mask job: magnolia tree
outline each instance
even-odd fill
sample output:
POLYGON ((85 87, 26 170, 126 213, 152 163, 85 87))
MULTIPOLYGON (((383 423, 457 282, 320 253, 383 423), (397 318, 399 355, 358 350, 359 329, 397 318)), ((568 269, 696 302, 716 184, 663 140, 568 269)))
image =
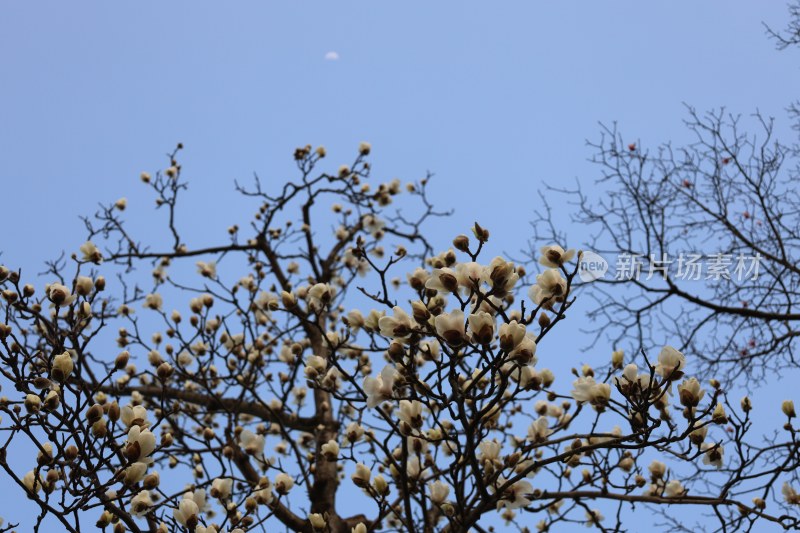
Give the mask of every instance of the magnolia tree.
POLYGON ((562 350, 545 339, 555 328, 579 328, 582 317, 565 314, 575 302, 573 287, 580 253, 546 242, 535 264, 524 266, 481 254, 490 232, 478 224, 439 254, 425 234, 425 222, 440 215, 428 200, 426 183, 370 183, 369 144, 363 143, 354 162, 330 173, 320 169, 325 149, 296 149, 297 178, 269 191, 262 183, 239 188, 257 210, 248 228, 232 226, 225 241, 193 247, 183 240, 177 207, 187 184, 174 150, 165 171, 141 175, 166 223, 152 240, 170 243, 153 249, 132 231, 125 199, 102 207, 86 224, 89 239, 76 252, 51 263, 44 283, 8 265, 0 270, 3 303, 0 330, 3 382, 0 466, 6 488, 30 499, 40 511, 35 518, 7 516, 7 528, 44 529, 211 533, 286 530, 314 532, 417 531, 489 531, 501 526, 526 531, 571 531, 579 524, 605 531, 624 529, 632 507, 700 507, 715 519, 720 530, 752 530, 766 523, 799 529, 798 441, 793 403, 774 406, 778 428, 768 440, 749 439, 751 400, 729 398, 723 385, 684 374, 692 365, 676 348, 658 346, 630 356, 609 350, 610 364, 602 373, 586 366, 566 376, 548 370, 562 350))

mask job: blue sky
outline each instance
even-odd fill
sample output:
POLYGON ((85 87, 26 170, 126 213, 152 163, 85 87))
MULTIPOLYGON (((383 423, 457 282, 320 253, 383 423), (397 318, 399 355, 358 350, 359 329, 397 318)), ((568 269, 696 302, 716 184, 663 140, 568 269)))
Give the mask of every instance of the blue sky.
MULTIPOLYGON (((781 27, 786 11, 783 2, 703 1, 664 2, 239 2, 222 6, 204 2, 71 3, 59 2, 4 2, 0 8, 0 249, 4 263, 36 271, 62 249, 74 250, 83 240, 78 215, 92 212, 96 203, 127 195, 131 208, 149 209, 150 199, 137 181, 140 171, 164 168, 164 154, 180 141, 187 146, 181 162, 193 185, 186 202, 207 208, 185 213, 190 244, 224 240, 226 226, 240 219, 232 180, 246 181, 256 171, 265 181, 280 184, 292 169, 291 153, 297 145, 326 145, 331 165, 350 161, 360 140, 372 141, 375 176, 412 180, 434 171, 433 199, 443 208, 456 208, 448 222, 432 229, 433 240, 444 246, 476 219, 493 231, 493 252, 518 252, 543 185, 577 181, 589 185, 597 176, 584 140, 598 136, 597 123, 617 121, 628 139, 650 146, 666 140, 686 141, 683 102, 701 109, 723 106, 746 115, 757 109, 778 118, 777 132, 787 133, 782 109, 797 97, 800 63, 797 51, 776 52, 764 35, 762 21, 781 27), (336 62, 324 58, 330 50, 338 53, 336 62)), ((571 228, 570 234, 583 239, 582 228, 571 228)), ((14 502, 4 498, 0 515, 14 502)))

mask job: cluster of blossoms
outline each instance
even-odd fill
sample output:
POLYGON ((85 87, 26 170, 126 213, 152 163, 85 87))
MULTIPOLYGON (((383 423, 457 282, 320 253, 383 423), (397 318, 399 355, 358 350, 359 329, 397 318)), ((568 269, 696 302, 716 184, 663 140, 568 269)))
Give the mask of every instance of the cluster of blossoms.
MULTIPOLYGON (((575 299, 571 286, 581 254, 554 244, 540 249, 538 275, 502 257, 482 261, 480 256, 490 232, 476 223, 471 237, 459 234, 449 249, 435 255, 414 221, 382 212, 403 189, 397 179, 372 187, 367 183, 369 144, 363 143, 355 162, 313 179, 310 169, 327 154, 323 148, 299 147, 294 157, 304 177, 276 199, 258 190, 251 194, 264 200, 253 220, 258 235, 242 241, 237 224, 230 227, 231 245, 196 251, 177 241, 172 252, 147 254, 125 232, 118 246, 97 247, 90 239, 73 257, 79 271, 70 282, 58 275, 37 301, 34 286, 20 286, 18 275, 0 266, 3 299, 18 314, 10 324, 0 323, 0 357, 20 374, 21 399, 0 398, 0 408, 16 427, 27 426, 36 445, 36 466, 19 480, 27 493, 49 513, 58 490, 65 494, 62 517, 71 517, 92 500, 97 526, 120 533, 145 527, 158 532, 241 533, 276 527, 308 532, 365 533, 379 529, 468 531, 494 513, 511 524, 530 512, 539 531, 551 530, 561 521, 606 529, 608 509, 587 506, 589 499, 669 504, 694 498, 698 483, 671 463, 714 472, 753 472, 756 464, 731 451, 748 426, 749 399, 732 409, 721 384, 712 380, 708 389, 687 374, 686 357, 677 349, 665 345, 653 361, 626 362, 623 351, 613 351, 609 366, 574 369, 571 387, 556 380, 557 351, 543 340, 565 318, 575 299), (119 302, 103 296, 107 284, 96 268, 130 267, 131 258, 153 260, 152 286, 127 290, 119 302), (311 209, 335 189, 333 243, 327 252, 308 223, 311 209), (102 363, 86 344, 110 321, 118 321, 116 359, 102 363), (363 512, 345 518, 336 507, 340 487, 365 503, 363 512), (170 265, 187 257, 196 268, 193 283, 173 280, 170 265), (369 312, 346 308, 358 277, 367 280, 357 296, 370 302, 369 312), (278 222, 290 202, 300 202, 301 225, 278 222), (405 277, 387 277, 398 261, 418 260, 405 277), (171 310, 175 290, 189 291, 181 307, 171 310), (224 280, 230 271, 239 271, 232 284, 224 280)), ((157 205, 172 209, 181 186, 181 166, 172 158, 166 172, 141 177, 158 193, 157 205)), ((100 214, 105 225, 91 235, 115 234, 128 203, 122 198, 100 214)), ((749 503, 736 502, 736 516, 773 519, 762 496, 749 503)), ((782 495, 786 504, 800 504, 792 479, 785 479, 782 495)), ((794 404, 785 401, 786 431, 793 435, 794 404)), ((409 194, 424 195, 424 182, 405 186, 409 194)), ((792 447, 791 443, 767 456, 774 461, 792 447)))

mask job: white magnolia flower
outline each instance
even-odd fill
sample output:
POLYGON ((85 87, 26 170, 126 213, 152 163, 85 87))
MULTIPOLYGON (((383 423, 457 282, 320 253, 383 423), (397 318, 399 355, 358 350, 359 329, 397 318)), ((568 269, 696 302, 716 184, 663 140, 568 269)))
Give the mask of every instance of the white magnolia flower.
POLYGON ((508 262, 501 257, 495 257, 485 269, 485 277, 488 282, 493 288, 495 294, 501 296, 511 291, 519 279, 519 275, 516 271, 515 266, 513 262, 508 262))
POLYGON ((149 457, 156 448, 156 439, 154 434, 147 428, 143 429, 137 425, 133 425, 128 432, 128 442, 125 453, 130 460, 142 462, 148 464, 152 462, 152 458, 149 457))
POLYGON ((526 337, 526 326, 515 320, 513 320, 508 323, 501 324, 499 330, 499 335, 500 345, 503 350, 510 351, 520 343, 526 337))
POLYGON ((163 305, 163 299, 160 294, 156 293, 153 293, 146 295, 143 307, 147 308, 160 311, 163 305))
POLYGON ((472 339, 479 344, 489 344, 494 338, 495 318, 490 314, 480 310, 479 312, 471 314, 467 317, 469 328, 471 332, 472 339))
MULTIPOLYGON (((505 507, 509 509, 516 509, 528 505, 531 501, 526 497, 533 492, 533 486, 526 480, 520 480, 505 489, 497 505, 498 508, 505 507)), ((503 485, 506 481, 504 477, 500 477, 497 482, 498 487, 503 485)))
POLYGON ((513 360, 524 365, 535 365, 537 361, 535 356, 537 347, 533 333, 528 332, 523 338, 509 353, 509 357, 513 360))
POLYGON ((184 497, 180 502, 178 507, 173 510, 173 515, 177 522, 185 526, 197 525, 196 524, 200 510, 198 505, 192 498, 184 496, 184 497))
POLYGON ((430 498, 432 502, 436 505, 440 505, 445 502, 448 496, 450 491, 450 487, 446 484, 439 480, 428 484, 430 494, 430 498))
POLYGON ((65 382, 74 369, 74 364, 71 356, 69 352, 65 352, 54 356, 51 373, 51 377, 58 382, 65 382))
POLYGON ((149 490, 142 490, 131 499, 130 506, 131 515, 142 518, 153 504, 153 501, 149 490))
POLYGON ((88 241, 81 245, 79 249, 82 254, 82 261, 92 262, 98 264, 102 262, 102 255, 98 248, 90 241, 88 241))
POLYGON ((589 376, 579 378, 573 382, 574 389, 571 393, 572 397, 577 401, 584 402, 588 402, 595 406, 599 406, 606 405, 610 397, 610 386, 605 383, 597 383, 593 377, 589 376))
POLYGON ((45 291, 49 300, 54 304, 58 306, 65 306, 71 304, 76 299, 76 295, 72 294, 71 293, 70 289, 60 283, 54 283, 47 286, 45 291))
POLYGON ((553 303, 564 301, 567 290, 567 283, 558 270, 554 269, 547 269, 541 274, 537 275, 536 282, 529 290, 528 295, 533 302, 538 305, 544 304, 545 307, 551 308, 553 303))
POLYGON ((233 478, 217 478, 212 481, 212 485, 210 491, 211 496, 223 500, 227 500, 231 495, 233 484, 233 478))
POLYGON ((444 338, 447 343, 457 347, 463 342, 465 334, 464 313, 459 308, 449 313, 443 313, 435 317, 434 324, 437 334, 444 338))
POLYGON ((701 446, 701 450, 706 452, 703 458, 703 463, 707 465, 711 465, 722 469, 723 463, 724 448, 721 444, 717 445, 709 443, 703 443, 701 446))
POLYGON ((367 406, 372 409, 383 401, 393 398, 393 389, 396 373, 394 368, 387 365, 376 378, 370 377, 366 377, 363 382, 363 387, 364 391, 367 395, 367 406))
POLYGON ((438 269, 434 269, 431 274, 429 279, 425 283, 425 288, 435 290, 441 293, 452 293, 457 291, 458 287, 458 280, 454 271, 449 268, 442 268, 438 269))
POLYGON ((350 477, 355 485, 363 488, 367 486, 371 477, 371 471, 367 466, 362 463, 358 463, 356 466, 356 472, 350 477))
POLYGON ((529 441, 536 443, 544 442, 546 439, 552 432, 549 427, 548 419, 544 417, 540 417, 530 425, 528 429, 528 435, 527 437, 529 441))
POLYGON ((784 482, 782 489, 782 494, 784 498, 787 503, 796 505, 800 504, 800 495, 788 482, 784 482))
POLYGON ((600 522, 604 521, 604 517, 597 508, 590 511, 586 511, 585 516, 586 514, 586 521, 585 523, 586 527, 592 527, 599 526, 600 522))
POLYGON ((407 400, 401 400, 399 406, 400 406, 399 413, 399 419, 412 428, 420 428, 422 425, 422 414, 423 404, 416 400, 411 401, 407 400))
POLYGON ((415 324, 412 318, 399 306, 393 308, 394 316, 384 316, 378 319, 378 324, 381 335, 395 340, 402 343, 407 342, 413 332, 415 324))
POLYGON ((207 278, 214 279, 217 277, 216 266, 216 262, 212 261, 208 262, 198 261, 196 265, 198 269, 198 273, 207 278))
POLYGON ((701 386, 700 382, 696 378, 692 377, 683 381, 678 387, 679 396, 681 404, 687 407, 696 407, 702 399, 705 393, 701 386))
POLYGON ((683 375, 682 371, 685 365, 685 358, 683 354, 671 346, 664 346, 658 356, 658 362, 656 366, 656 373, 665 378, 678 379, 683 375))
POLYGON ((664 496, 669 498, 681 497, 685 492, 684 488, 679 480, 670 480, 666 485, 664 491, 664 496))
POLYGON ((262 457, 265 444, 265 439, 263 435, 258 435, 247 429, 246 429, 241 432, 239 439, 246 453, 255 457, 262 457))
POLYGON ((128 405, 122 407, 120 411, 120 418, 125 425, 130 428, 135 423, 146 427, 149 424, 147 420, 148 414, 147 410, 144 406, 128 404, 128 405))
POLYGON ((539 263, 546 267, 557 268, 563 264, 569 262, 575 254, 575 250, 572 249, 565 251, 561 246, 555 245, 541 247, 540 250, 541 256, 539 260, 539 263))
POLYGON ((319 311, 331 303, 335 295, 335 291, 330 285, 319 283, 312 286, 308 291, 306 298, 310 309, 314 311, 319 311))
POLYGON ((274 485, 276 490, 281 494, 287 494, 293 487, 294 483, 294 479, 286 473, 279 473, 275 479, 274 485))
POLYGON ((479 287, 481 283, 485 281, 486 275, 485 267, 476 262, 467 262, 465 263, 460 263, 456 265, 455 274, 459 286, 463 288, 467 294, 473 289, 475 289, 479 287))

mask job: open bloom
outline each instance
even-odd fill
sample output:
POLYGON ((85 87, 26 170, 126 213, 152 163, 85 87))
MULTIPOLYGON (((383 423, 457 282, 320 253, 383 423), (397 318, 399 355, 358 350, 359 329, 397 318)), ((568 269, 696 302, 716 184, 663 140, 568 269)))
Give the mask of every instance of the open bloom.
POLYGON ((225 500, 229 498, 231 494, 233 485, 233 478, 217 478, 212 481, 210 495, 221 500, 225 500))
POLYGON ((197 523, 198 517, 200 510, 198 504, 190 497, 185 496, 180 502, 177 508, 173 509, 173 517, 182 525, 189 527, 195 526, 197 523))
POLYGON ((249 430, 245 429, 241 433, 239 437, 240 442, 247 454, 256 457, 262 457, 265 444, 265 439, 263 435, 258 435, 249 430))
POLYGON ((138 517, 143 517, 153 504, 153 501, 150 492, 147 490, 142 490, 131 499, 130 510, 132 515, 138 517))
POLYGON ((196 265, 198 269, 198 273, 205 277, 212 279, 216 278, 216 262, 212 261, 208 262, 198 261, 196 265))
POLYGON ((788 482, 784 482, 782 489, 782 494, 784 498, 787 503, 796 505, 800 504, 800 495, 788 482))
POLYGON ((664 346, 659 354, 656 369, 656 373, 665 378, 678 379, 684 375, 682 371, 685 365, 685 358, 683 354, 671 346, 664 346))
POLYGON ((430 498, 433 503, 437 505, 440 505, 445 502, 449 494, 450 488, 448 485, 439 480, 428 484, 428 486, 430 493, 430 498))
POLYGON ((435 317, 434 322, 437 334, 444 338, 447 343, 454 346, 458 346, 463 342, 465 334, 464 314, 459 308, 449 313, 443 313, 435 317))
POLYGON ((668 498, 680 497, 684 494, 685 490, 680 481, 678 480, 670 480, 666 485, 664 491, 664 496, 668 498))
POLYGON ((480 310, 480 312, 469 315, 467 319, 470 331, 471 331, 473 340, 481 344, 488 344, 494 339, 494 331, 495 321, 493 316, 486 312, 480 310))
POLYGON ((380 329, 381 335, 395 340, 402 343, 407 342, 413 332, 415 324, 413 320, 400 306, 393 307, 394 316, 383 316, 378 321, 378 325, 380 329))
POLYGON ((563 302, 567 291, 567 283, 560 273, 557 269, 547 269, 541 274, 537 275, 536 282, 529 290, 528 294, 530 299, 537 305, 544 304, 545 307, 551 308, 554 302, 563 302))
POLYGON ((102 255, 98 248, 90 241, 88 241, 81 245, 79 249, 82 254, 82 261, 92 262, 98 264, 102 262, 102 255))
POLYGON ((415 400, 411 401, 407 400, 401 400, 400 403, 399 417, 402 422, 413 428, 420 428, 422 425, 422 410, 423 406, 421 402, 415 400))
POLYGON ((605 383, 596 383, 593 377, 580 377, 573 384, 574 389, 571 393, 573 398, 578 401, 584 402, 588 402, 596 407, 606 405, 610 397, 610 386, 605 383))
POLYGON ((449 293, 456 292, 458 288, 458 280, 453 270, 449 268, 443 268, 439 269, 434 269, 425 284, 425 288, 435 290, 444 293, 449 293))
POLYGON ((460 263, 456 265, 455 274, 458 283, 465 291, 468 294, 470 290, 478 288, 485 279, 486 272, 483 266, 476 262, 468 262, 466 263, 460 263))
POLYGON ((486 268, 486 272, 485 277, 492 286, 496 295, 501 296, 511 291, 519 279, 519 275, 516 271, 514 263, 505 261, 502 257, 495 257, 486 268))
POLYGON ((46 293, 49 300, 54 304, 58 306, 62 306, 71 304, 75 300, 76 296, 72 294, 67 287, 59 283, 54 283, 46 286, 46 293))
POLYGON ((540 443, 545 441, 546 439, 552 432, 549 427, 548 419, 544 417, 540 417, 530 425, 528 429, 527 436, 528 440, 534 443, 540 443))
POLYGON ((721 469, 723 465, 723 460, 724 448, 720 445, 716 445, 708 443, 703 443, 700 449, 706 452, 703 458, 703 463, 707 465, 711 465, 721 469))
POLYGON ((372 409, 383 401, 392 398, 393 394, 393 389, 396 372, 393 367, 386 365, 377 378, 369 377, 364 378, 363 388, 367 396, 367 406, 372 409))
POLYGON ((559 245, 548 245, 540 248, 541 258, 540 256, 539 263, 546 267, 557 268, 563 264, 570 261, 575 254, 575 250, 571 249, 566 251, 559 245))
MULTIPOLYGON (((498 509, 504 507, 511 509, 519 508, 529 504, 530 500, 526 497, 534 491, 532 485, 526 480, 520 480, 504 490, 502 496, 497 505, 498 509)), ((497 480, 498 487, 506 483, 505 478, 501 477, 497 480)))
POLYGON ((692 377, 679 384, 678 387, 679 397, 682 405, 689 407, 696 407, 704 396, 705 392, 696 378, 692 377))
POLYGON ((326 284, 319 283, 314 285, 308 290, 307 297, 307 301, 310 309, 314 311, 319 311, 333 300, 335 293, 333 288, 326 284))

